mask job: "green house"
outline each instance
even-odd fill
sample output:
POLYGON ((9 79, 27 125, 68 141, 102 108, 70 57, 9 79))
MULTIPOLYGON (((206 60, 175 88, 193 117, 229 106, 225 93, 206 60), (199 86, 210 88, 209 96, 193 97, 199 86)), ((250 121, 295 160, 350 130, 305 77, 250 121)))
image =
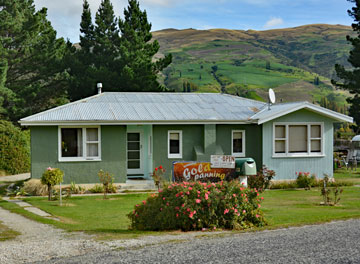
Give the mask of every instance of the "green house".
POLYGON ((173 161, 209 161, 212 154, 220 154, 255 158, 258 170, 263 164, 275 171, 277 180, 294 179, 296 172, 303 171, 314 173, 320 178, 325 173, 333 175, 333 125, 337 122, 353 122, 351 117, 305 102, 286 103, 270 105, 261 102, 224 94, 166 93, 115 93, 105 92, 21 119, 20 124, 31 128, 31 178, 39 178, 47 167, 57 167, 65 172, 64 183, 94 183, 98 182, 97 173, 100 169, 114 174, 116 183, 125 183, 127 179, 138 178, 150 179, 154 168, 161 165, 166 169, 167 176, 171 175, 173 161))

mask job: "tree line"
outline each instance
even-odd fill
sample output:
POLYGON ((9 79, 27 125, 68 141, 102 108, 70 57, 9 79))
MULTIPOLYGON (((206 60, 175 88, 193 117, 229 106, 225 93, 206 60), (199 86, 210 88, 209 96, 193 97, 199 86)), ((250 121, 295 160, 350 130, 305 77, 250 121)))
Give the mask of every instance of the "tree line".
POLYGON ((47 18, 47 9, 43 8, 36 12, 33 0, 2 0, 0 6, 0 118, 15 123, 21 118, 50 108, 59 105, 96 94, 96 83, 103 82, 103 91, 128 91, 132 92, 147 91, 166 91, 166 87, 162 86, 157 79, 158 73, 172 62, 171 54, 167 55, 160 59, 153 60, 153 56, 157 53, 160 47, 157 41, 152 41, 151 26, 147 19, 147 12, 141 10, 137 0, 128 0, 128 6, 124 10, 124 18, 116 18, 112 3, 108 0, 102 0, 95 15, 94 24, 88 1, 84 0, 80 26, 80 41, 79 46, 56 36, 56 32, 47 18))

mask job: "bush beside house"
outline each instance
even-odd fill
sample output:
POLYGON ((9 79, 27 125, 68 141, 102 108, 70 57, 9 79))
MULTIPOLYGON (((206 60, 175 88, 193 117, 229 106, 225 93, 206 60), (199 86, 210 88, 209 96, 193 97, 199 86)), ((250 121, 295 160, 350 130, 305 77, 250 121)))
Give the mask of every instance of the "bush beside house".
POLYGON ((4 120, 0 120, 0 174, 1 172, 7 175, 10 175, 28 172, 30 171, 30 133, 27 131, 22 131, 16 127, 10 122, 4 120))
POLYGON ((180 229, 184 231, 222 228, 229 229, 243 229, 255 226, 262 226, 266 223, 260 208, 260 204, 263 198, 259 196, 259 192, 255 189, 244 188, 237 180, 230 182, 208 183, 194 182, 190 183, 186 182, 178 183, 174 183, 164 187, 158 194, 154 194, 146 200, 141 203, 136 205, 134 211, 128 214, 131 221, 131 228, 138 230, 176 230, 180 229))

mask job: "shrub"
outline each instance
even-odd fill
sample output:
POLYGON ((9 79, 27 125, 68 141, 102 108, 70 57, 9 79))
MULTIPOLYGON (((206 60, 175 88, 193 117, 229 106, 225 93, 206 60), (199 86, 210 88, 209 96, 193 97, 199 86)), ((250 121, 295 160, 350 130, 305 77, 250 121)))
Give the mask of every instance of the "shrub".
POLYGON ((176 230, 180 229, 184 231, 222 228, 231 229, 243 229, 255 226, 263 226, 265 222, 262 211, 260 209, 260 203, 262 199, 256 189, 249 189, 245 188, 236 180, 231 182, 206 183, 198 182, 191 182, 173 183, 167 186, 157 194, 154 194, 140 204, 137 204, 132 212, 128 214, 131 222, 130 229, 143 230, 176 230))
POLYGON ((288 182, 284 182, 284 181, 282 182, 271 182, 271 186, 270 184, 269 189, 292 189, 297 188, 297 183, 294 181, 288 182))
POLYGON ((329 185, 331 185, 330 179, 328 175, 326 174, 324 174, 323 185, 321 189, 321 194, 323 197, 324 202, 322 203, 325 205, 337 205, 341 198, 340 197, 343 191, 344 190, 338 187, 340 186, 336 186, 332 189, 329 188, 329 185), (334 197, 333 200, 330 196, 331 192, 333 192, 334 197))
POLYGON ((153 172, 153 175, 152 176, 154 181, 155 187, 156 185, 159 191, 160 187, 160 186, 163 181, 163 176, 165 172, 165 170, 160 164, 160 166, 155 168, 153 172))
POLYGON ((311 177, 309 172, 300 172, 295 174, 297 174, 297 176, 296 183, 298 188, 303 188, 307 190, 310 190, 312 186, 313 187, 317 185, 317 180, 315 174, 312 174, 311 177))
POLYGON ((47 194, 47 186, 42 184, 40 180, 41 179, 30 179, 24 183, 23 189, 26 194, 33 196, 43 196, 47 194))
POLYGON ((262 168, 257 174, 257 175, 248 176, 248 186, 251 188, 255 188, 261 192, 262 192, 266 189, 269 188, 271 180, 276 176, 275 171, 271 170, 269 170, 264 164, 262 168))
POLYGON ((98 176, 100 181, 103 185, 104 200, 105 199, 107 199, 107 193, 116 193, 116 188, 113 184, 114 179, 113 175, 111 175, 107 172, 103 172, 105 171, 101 170, 98 172, 98 176))
POLYGON ((48 186, 48 199, 50 202, 52 193, 52 188, 53 186, 62 182, 64 173, 63 172, 63 171, 57 168, 54 168, 48 167, 46 171, 43 174, 41 178, 41 183, 48 186))
POLYGON ((84 190, 86 189, 80 186, 75 184, 75 182, 71 182, 69 191, 70 191, 71 194, 84 194, 86 190, 84 190))
POLYGON ((30 171, 30 137, 28 131, 22 131, 18 128, 14 126, 11 122, 0 120, 0 171, 5 171, 6 174, 17 174, 26 172, 30 171))
POLYGON ((89 192, 94 193, 103 193, 104 191, 103 186, 98 184, 94 185, 92 188, 88 189, 89 192))

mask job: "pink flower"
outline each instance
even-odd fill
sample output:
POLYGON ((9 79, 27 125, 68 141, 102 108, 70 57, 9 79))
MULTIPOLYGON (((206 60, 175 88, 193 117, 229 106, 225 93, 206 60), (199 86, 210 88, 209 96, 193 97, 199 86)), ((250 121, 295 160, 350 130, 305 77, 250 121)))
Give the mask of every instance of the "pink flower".
POLYGON ((159 167, 159 169, 162 169, 163 168, 161 164, 159 167))
POLYGON ((193 213, 192 211, 189 215, 189 218, 192 218, 194 214, 193 213))
POLYGON ((51 171, 52 169, 53 168, 49 167, 48 166, 47 171, 51 171))
POLYGON ((196 203, 201 203, 201 200, 200 199, 196 199, 196 203))
POLYGON ((164 208, 160 208, 160 211, 164 210, 162 209, 164 208))
POLYGON ((194 188, 191 187, 189 187, 188 190, 190 191, 194 188))
POLYGON ((224 215, 228 213, 229 211, 229 209, 225 209, 224 211, 224 215))
POLYGON ((142 202, 145 206, 146 202, 144 199, 142 202))
POLYGON ((236 197, 236 194, 233 194, 233 197, 236 197))
POLYGON ((236 213, 239 211, 236 209, 233 211, 236 213))
POLYGON ((241 211, 245 214, 246 212, 246 210, 241 211))
POLYGON ((184 205, 186 204, 182 204, 182 207, 186 206, 184 205))
POLYGON ((262 205, 258 204, 258 208, 262 207, 260 206, 262 205))
POLYGON ((167 202, 166 205, 169 206, 169 202, 167 202))
POLYGON ((256 213, 256 218, 259 218, 261 216, 257 214, 256 213))
POLYGON ((199 194, 202 192, 198 191, 196 192, 199 194))
POLYGON ((190 212, 191 211, 190 208, 187 208, 187 211, 190 212))
POLYGON ((177 219, 179 216, 178 212, 176 215, 177 219))
POLYGON ((209 194, 205 193, 205 199, 208 200, 208 195, 209 194))
POLYGON ((261 197, 261 200, 265 199, 263 198, 265 197, 261 197))
POLYGON ((163 197, 163 201, 164 200, 167 198, 163 197))
POLYGON ((213 229, 216 230, 216 227, 214 225, 213 229))

